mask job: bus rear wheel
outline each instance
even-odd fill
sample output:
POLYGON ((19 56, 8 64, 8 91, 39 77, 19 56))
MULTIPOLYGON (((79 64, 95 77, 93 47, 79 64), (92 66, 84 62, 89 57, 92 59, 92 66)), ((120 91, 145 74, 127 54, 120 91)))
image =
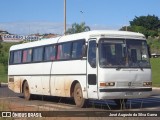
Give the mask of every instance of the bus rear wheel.
POLYGON ((74 100, 77 107, 81 107, 81 108, 85 106, 85 101, 86 101, 83 97, 82 89, 81 88, 80 83, 76 83, 75 87, 74 88, 74 100))
POLYGON ((29 87, 28 82, 25 82, 23 87, 23 91, 24 97, 26 100, 30 100, 31 98, 30 90, 29 87))

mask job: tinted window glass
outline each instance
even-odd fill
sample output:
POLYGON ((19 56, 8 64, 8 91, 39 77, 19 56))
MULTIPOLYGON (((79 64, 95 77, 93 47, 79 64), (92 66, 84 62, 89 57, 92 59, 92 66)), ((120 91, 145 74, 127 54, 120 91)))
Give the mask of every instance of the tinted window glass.
POLYGON ((30 62, 31 62, 32 54, 32 49, 26 49, 28 50, 24 50, 23 53, 23 60, 22 58, 23 63, 30 62))
POLYGON ((33 51, 33 61, 35 62, 44 60, 43 59, 43 47, 37 47, 39 48, 34 48, 33 51))
POLYGON ((14 55, 13 63, 21 63, 22 53, 22 51, 16 51, 15 50, 14 55))
POLYGON ((84 42, 85 41, 75 41, 77 42, 73 42, 72 54, 72 58, 78 58, 82 57, 82 53, 84 42))
POLYGON ((56 46, 54 45, 50 45, 52 46, 47 46, 45 47, 44 60, 47 61, 51 60, 55 60, 56 50, 56 46))
POLYGON ((58 60, 65 59, 70 59, 71 57, 71 42, 69 43, 65 43, 58 45, 58 49, 57 58, 58 60))
POLYGON ((13 52, 10 52, 10 56, 9 63, 12 64, 13 64, 13 61, 14 57, 13 59, 14 55, 13 52))
POLYGON ((119 68, 126 67, 135 67, 133 68, 141 67, 139 68, 148 67, 146 68, 150 67, 149 59, 148 54, 147 45, 146 41, 142 40, 130 39, 101 39, 99 43, 99 59, 100 67, 104 67, 102 68, 109 67, 115 67, 119 69, 119 68))
POLYGON ((88 57, 88 61, 91 66, 91 67, 96 68, 96 41, 90 41, 89 44, 88 57))

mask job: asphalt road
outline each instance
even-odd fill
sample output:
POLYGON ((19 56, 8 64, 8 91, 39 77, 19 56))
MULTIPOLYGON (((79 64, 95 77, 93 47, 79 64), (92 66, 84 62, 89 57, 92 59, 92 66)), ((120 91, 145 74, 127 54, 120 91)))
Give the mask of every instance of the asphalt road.
MULTIPOLYGON (((91 110, 120 110, 120 108, 116 106, 116 105, 113 100, 99 101, 93 101, 95 100, 89 101, 89 106, 86 107, 88 108, 78 108, 74 105, 74 101, 72 99, 66 98, 55 97, 41 96, 36 96, 33 100, 29 101, 27 101, 23 98, 23 94, 19 94, 15 93, 8 89, 9 88, 5 85, 2 85, 0 88, 0 100, 4 100, 16 103, 22 104, 27 106, 31 106, 45 109, 46 110, 52 111, 53 110, 69 110, 73 111, 74 110, 86 110, 84 111, 91 110)), ((160 111, 160 89, 155 89, 153 90, 153 94, 151 97, 143 99, 129 99, 125 107, 125 110, 131 111, 135 110, 142 111, 160 111)))

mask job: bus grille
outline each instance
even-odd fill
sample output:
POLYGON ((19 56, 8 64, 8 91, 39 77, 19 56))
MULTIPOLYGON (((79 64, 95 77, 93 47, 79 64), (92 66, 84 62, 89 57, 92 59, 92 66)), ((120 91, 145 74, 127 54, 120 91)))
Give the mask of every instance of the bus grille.
POLYGON ((119 87, 142 87, 143 85, 143 83, 141 82, 117 82, 116 86, 119 87))

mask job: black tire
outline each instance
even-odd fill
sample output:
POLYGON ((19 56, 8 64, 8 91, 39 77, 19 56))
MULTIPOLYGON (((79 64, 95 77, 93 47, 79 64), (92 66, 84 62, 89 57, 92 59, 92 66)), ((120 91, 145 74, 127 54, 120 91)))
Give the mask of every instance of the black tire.
POLYGON ((83 93, 81 88, 80 83, 76 83, 75 87, 74 88, 74 99, 76 106, 81 108, 85 106, 86 101, 83 97, 83 93))
POLYGON ((31 100, 31 96, 29 87, 28 82, 25 82, 23 86, 23 90, 24 98, 27 100, 31 100))

